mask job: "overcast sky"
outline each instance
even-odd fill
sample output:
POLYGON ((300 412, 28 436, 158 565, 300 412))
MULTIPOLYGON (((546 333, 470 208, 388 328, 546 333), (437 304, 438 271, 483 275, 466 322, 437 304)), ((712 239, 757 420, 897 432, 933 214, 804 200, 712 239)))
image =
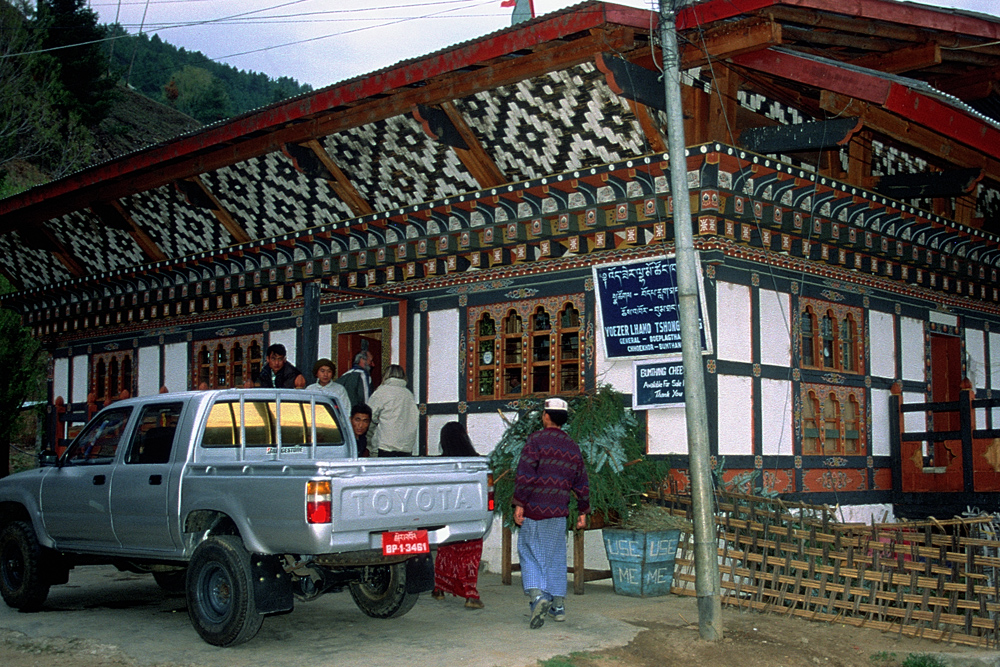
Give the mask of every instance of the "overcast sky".
MULTIPOLYGON (((510 25, 512 9, 501 7, 501 0, 239 0, 89 0, 103 23, 119 22, 131 33, 156 33, 170 44, 203 53, 211 58, 242 69, 263 72, 274 78, 288 76, 318 88, 496 31, 510 25)), ((1000 0, 940 0, 921 4, 961 8, 1000 16, 1000 0)), ((533 0, 537 16, 577 4, 568 0, 533 0)), ((617 0, 618 4, 644 8, 653 8, 658 4, 649 0, 617 0)))

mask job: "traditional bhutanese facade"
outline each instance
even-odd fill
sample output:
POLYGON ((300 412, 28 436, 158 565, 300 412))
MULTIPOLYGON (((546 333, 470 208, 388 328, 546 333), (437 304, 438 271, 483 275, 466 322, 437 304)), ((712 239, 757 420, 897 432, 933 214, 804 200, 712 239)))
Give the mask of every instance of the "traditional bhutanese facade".
MULTIPOLYGON (((80 425, 97 406, 121 396, 253 383, 269 343, 284 343, 291 361, 308 374, 316 357, 332 357, 342 373, 365 340, 378 364, 403 363, 421 410, 421 451, 435 455, 442 424, 461 420, 481 453, 491 451, 521 398, 552 393, 571 396, 607 382, 629 395, 636 393, 636 363, 627 355, 608 358, 594 267, 643 265, 673 253, 674 223, 669 167, 682 163, 687 173, 710 351, 704 358, 712 456, 724 480, 743 479, 789 498, 857 507, 853 519, 895 508, 902 513, 994 503, 1000 486, 999 422, 991 401, 1000 384, 1000 236, 1000 126, 997 122, 1000 20, 884 0, 709 0, 679 14, 687 155, 667 155, 655 13, 590 2, 153 146, 0 202, 0 237, 5 273, 19 290, 3 299, 52 351, 50 392, 60 424, 80 425)), ((675 405, 642 410, 650 454, 669 456, 680 488, 688 485, 685 410, 675 405)))

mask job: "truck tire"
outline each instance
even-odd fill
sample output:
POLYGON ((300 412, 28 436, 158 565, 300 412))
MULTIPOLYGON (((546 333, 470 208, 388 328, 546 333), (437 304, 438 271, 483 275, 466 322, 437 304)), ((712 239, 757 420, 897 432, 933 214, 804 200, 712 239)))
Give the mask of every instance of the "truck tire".
POLYGON ((30 523, 21 521, 16 521, 6 525, 0 533, 0 592, 7 605, 24 612, 39 611, 46 599, 51 586, 43 570, 43 557, 42 548, 30 523))
POLYGON ((189 563, 186 578, 186 594, 189 617, 194 627, 203 640, 210 644, 222 647, 233 646, 247 642, 257 634, 263 622, 263 617, 257 611, 254 595, 250 556, 239 537, 222 535, 208 538, 196 548, 189 563))
POLYGON ((406 593, 406 561, 390 565, 367 566, 363 568, 363 574, 360 581, 350 583, 350 592, 354 601, 361 611, 371 617, 384 619, 402 616, 415 606, 419 593, 406 593))

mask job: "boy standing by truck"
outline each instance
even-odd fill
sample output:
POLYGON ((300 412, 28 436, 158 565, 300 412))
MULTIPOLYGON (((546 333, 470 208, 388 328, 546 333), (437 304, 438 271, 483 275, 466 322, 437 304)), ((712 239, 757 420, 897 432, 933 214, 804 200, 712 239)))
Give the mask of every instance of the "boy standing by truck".
POLYGON ((578 528, 584 528, 589 507, 589 482, 580 448, 562 429, 568 418, 568 404, 564 399, 552 397, 545 401, 542 417, 543 429, 530 435, 521 454, 517 469, 513 499, 515 523, 521 527, 518 539, 518 550, 525 593, 530 597, 531 617, 529 627, 535 630, 543 625, 547 616, 556 621, 564 621, 566 617, 564 604, 567 586, 566 567, 566 522, 571 494, 576 496, 579 515, 576 522, 578 528))

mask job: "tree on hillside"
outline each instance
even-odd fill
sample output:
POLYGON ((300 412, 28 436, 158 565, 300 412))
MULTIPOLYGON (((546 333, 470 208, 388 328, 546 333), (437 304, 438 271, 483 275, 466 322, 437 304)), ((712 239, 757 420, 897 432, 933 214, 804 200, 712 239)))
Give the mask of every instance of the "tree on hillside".
POLYGON ((221 82, 205 69, 188 65, 173 75, 163 91, 163 100, 169 105, 204 123, 212 123, 232 116, 229 96, 221 82))
POLYGON ((6 167, 15 161, 31 162, 56 177, 83 165, 90 156, 90 134, 76 119, 68 118, 60 112, 56 101, 66 96, 54 70, 46 65, 40 55, 27 53, 38 49, 39 42, 24 14, 4 0, 0 0, 0 196, 7 196, 26 184, 5 182, 6 167))
MULTIPOLYGON (((37 340, 31 336, 30 331, 21 325, 21 319, 18 314, 6 309, 0 309, 0 368, 5 369, 0 375, 0 479, 10 473, 10 445, 23 409, 27 402, 44 399, 44 371, 45 357, 37 340)), ((0 277, 0 294, 11 291, 10 283, 0 277)))
POLYGON ((49 50, 45 55, 53 64, 57 64, 59 80, 68 95, 59 102, 67 112, 77 114, 84 125, 92 127, 98 124, 107 114, 113 102, 115 87, 115 79, 108 75, 108 61, 101 43, 107 31, 97 21, 97 14, 86 5, 86 0, 38 0, 36 25, 43 35, 40 46, 49 50))

